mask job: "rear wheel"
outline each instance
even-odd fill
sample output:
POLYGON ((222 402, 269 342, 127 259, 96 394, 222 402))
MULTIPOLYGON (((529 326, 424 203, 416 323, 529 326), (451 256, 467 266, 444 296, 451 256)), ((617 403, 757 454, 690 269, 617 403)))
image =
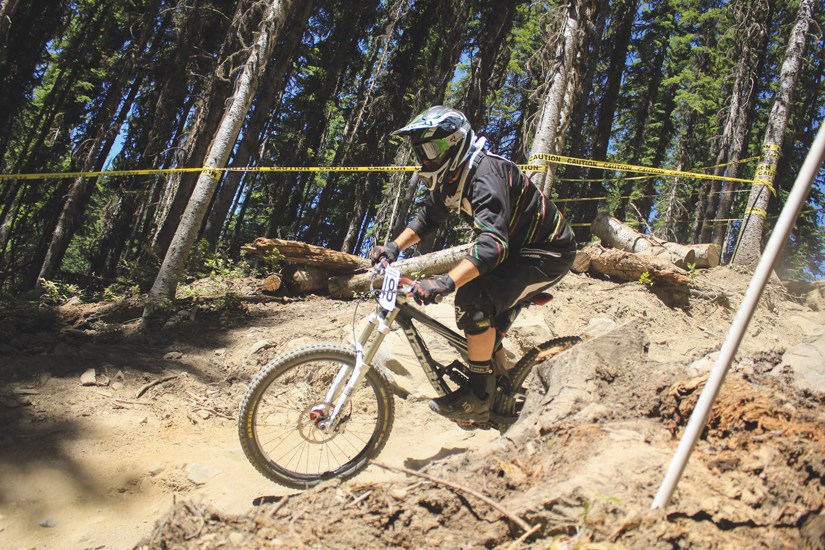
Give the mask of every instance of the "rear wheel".
POLYGON ((366 467, 369 459, 378 455, 387 442, 394 418, 394 403, 386 381, 378 371, 370 369, 359 386, 355 388, 335 430, 323 430, 320 423, 331 410, 331 405, 324 403, 325 396, 336 374, 343 365, 355 366, 355 356, 351 348, 336 344, 317 344, 296 349, 269 362, 252 381, 242 401, 238 427, 241 445, 247 457, 257 470, 271 480, 291 488, 306 489, 331 478, 346 478, 354 476, 366 467))
POLYGON ((536 364, 549 359, 570 348, 582 339, 577 336, 569 336, 550 340, 529 350, 506 375, 507 379, 504 383, 503 391, 497 395, 494 409, 499 416, 515 418, 520 414, 523 407, 526 395, 526 389, 524 385, 528 376, 536 364))

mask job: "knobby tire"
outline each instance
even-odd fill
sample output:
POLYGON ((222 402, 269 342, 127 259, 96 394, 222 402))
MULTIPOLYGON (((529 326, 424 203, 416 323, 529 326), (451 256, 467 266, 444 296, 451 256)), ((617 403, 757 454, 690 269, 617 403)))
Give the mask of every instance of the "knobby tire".
POLYGON ((531 348, 516 364, 508 373, 510 390, 496 405, 499 414, 506 415, 520 415, 526 390, 523 386, 532 370, 536 364, 547 360, 570 348, 582 339, 577 336, 568 336, 553 339, 531 348))
POLYGON ((258 471, 272 481, 294 489, 307 489, 331 478, 348 479, 366 468, 370 459, 378 455, 386 444, 394 421, 394 407, 393 396, 383 375, 375 369, 369 369, 364 380, 353 392, 348 408, 342 411, 342 420, 335 433, 321 432, 310 419, 310 409, 322 401, 340 364, 355 365, 355 355, 351 347, 332 343, 304 346, 273 359, 255 376, 242 400, 238 424, 239 437, 244 453, 258 471))

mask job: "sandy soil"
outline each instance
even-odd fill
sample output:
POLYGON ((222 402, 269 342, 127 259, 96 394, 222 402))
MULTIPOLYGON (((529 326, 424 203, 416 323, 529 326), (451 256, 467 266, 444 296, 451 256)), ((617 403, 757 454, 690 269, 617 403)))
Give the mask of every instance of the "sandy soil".
MULTIPOLYGON (((15 331, 12 341, 23 348, 0 357, 3 402, 0 407, 0 548, 130 548, 151 532, 155 522, 177 498, 198 498, 226 514, 246 513, 258 497, 293 493, 266 480, 250 465, 239 446, 235 419, 238 402, 254 372, 277 352, 309 341, 342 339, 355 309, 355 304, 312 297, 296 301, 253 306, 244 314, 224 316, 204 311, 153 338, 117 336, 116 326, 104 326, 86 305, 70 304, 33 326, 34 332, 15 331), (81 375, 90 368, 96 370, 97 386, 81 386, 81 375), (150 383, 167 378, 164 382, 139 391, 150 383)), ((433 459, 473 448, 499 435, 487 432, 468 432, 439 417, 433 417, 423 400, 398 402, 396 429, 381 458, 416 468, 433 459), (410 438, 420 443, 411 448, 410 438)), ((383 470, 371 467, 360 479, 379 480, 395 477, 383 470)), ((363 304, 358 311, 365 315, 370 309, 363 304)))
MULTIPOLYGON (((347 484, 330 483, 296 496, 261 477, 247 461, 238 443, 234 416, 246 383, 268 359, 303 342, 346 339, 354 319, 368 314, 369 306, 312 296, 244 306, 238 313, 204 307, 182 310, 166 331, 150 337, 133 334, 135 310, 125 305, 71 303, 54 310, 23 304, 7 305, 0 351, 0 548, 132 548, 142 540, 152 546, 235 547, 273 542, 333 547, 423 544, 498 546, 523 534, 469 497, 372 466, 347 484), (96 385, 81 386, 81 376, 94 368, 96 385), (360 497, 364 498, 345 510, 340 503, 360 497)), ((640 511, 647 508, 697 393, 697 382, 727 332, 734 309, 717 298, 720 292, 738 306, 747 277, 721 268, 699 276, 708 298, 695 297, 690 308, 671 309, 639 284, 619 284, 571 275, 556 289, 556 301, 523 317, 511 334, 518 348, 563 334, 592 336, 592 346, 618 342, 608 362, 601 348, 586 346, 536 378, 533 412, 502 439, 497 433, 463 430, 428 411, 427 391, 399 337, 383 351, 406 367, 395 375, 411 397, 397 400, 396 427, 380 461, 476 484, 541 528, 532 540, 591 541, 642 544, 666 535, 674 544, 748 540, 750 528, 765 545, 813 540, 804 531, 823 509, 823 397, 794 389, 788 379, 774 376, 786 350, 812 338, 825 323, 825 316, 777 289, 768 292, 744 341, 731 379, 738 389, 698 452, 701 466, 687 471, 688 486, 679 493, 677 514, 666 516, 667 529, 640 511), (795 487, 780 495, 776 485, 747 485, 741 477, 767 471, 764 462, 785 462, 782 480, 795 487), (751 415, 757 427, 732 444, 736 421, 751 415), (719 489, 703 496, 699 488, 727 476, 719 489), (714 526, 710 535, 691 535, 698 523, 714 526), (785 438, 757 445, 779 429, 785 438), (627 482, 617 489, 617 474, 627 482)), ((450 304, 441 304, 435 313, 448 320, 450 304)))

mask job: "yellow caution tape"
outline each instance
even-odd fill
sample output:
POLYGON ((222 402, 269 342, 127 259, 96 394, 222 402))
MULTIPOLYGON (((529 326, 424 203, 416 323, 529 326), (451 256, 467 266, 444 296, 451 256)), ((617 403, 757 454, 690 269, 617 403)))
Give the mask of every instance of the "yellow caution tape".
MULTIPOLYGON (((412 172, 420 170, 420 166, 363 166, 359 167, 343 166, 321 166, 317 167, 236 167, 214 168, 203 167, 183 168, 120 170, 77 172, 38 173, 10 174, 0 174, 0 181, 17 180, 62 179, 73 179, 78 178, 140 176, 180 173, 212 172, 214 177, 218 177, 221 172, 250 172, 273 173, 308 172, 322 173, 337 172, 351 173, 358 172, 412 172)), ((539 172, 546 172, 548 167, 544 165, 532 164, 522 164, 518 167, 524 171, 539 172)))
POLYGON ((683 171, 640 166, 627 164, 599 161, 549 154, 535 154, 530 156, 528 162, 533 163, 534 161, 541 160, 552 163, 563 164, 610 170, 634 172, 701 179, 706 179, 722 181, 729 181, 747 183, 754 183, 754 180, 683 171))
MULTIPOLYGON (((705 223, 715 224, 718 223, 725 223, 735 221, 742 221, 746 218, 725 218, 721 219, 716 219, 706 220, 705 223)), ((570 223, 570 227, 589 227, 592 223, 570 223)), ((800 212, 800 214, 805 214, 816 213, 823 209, 807 209, 800 212)), ((646 222, 636 221, 623 221, 622 223, 629 225, 640 225, 646 222)), ((753 213, 759 215, 766 212, 763 210, 759 210, 753 213)), ((770 218, 774 219, 778 216, 773 216, 770 218)), ((745 215, 748 215, 748 210, 746 210, 745 215)))
MULTIPOLYGON (((530 164, 521 164, 517 165, 522 171, 527 172, 548 172, 548 165, 530 164)), ((532 162, 531 158, 528 162, 532 162)))
POLYGON ((777 194, 776 190, 773 186, 773 182, 775 178, 776 170, 776 164, 770 163, 760 163, 757 167, 755 173, 754 181, 751 185, 762 185, 768 188, 775 197, 777 194))
MULTIPOLYGON (((590 183, 615 182, 620 180, 617 178, 607 178, 603 177, 601 178, 582 179, 570 178, 559 178, 555 181, 561 182, 590 183)), ((749 163, 762 158, 761 156, 755 156, 735 161, 697 168, 700 170, 707 170, 731 165, 749 163)), ((622 178, 626 181, 651 179, 657 177, 654 175, 650 176, 634 176, 622 178)))
POLYGON ((745 211, 745 216, 754 215, 761 217, 764 219, 767 218, 767 213, 768 212, 763 209, 755 208, 747 208, 745 211))
POLYGON ((763 158, 760 156, 753 156, 749 157, 735 161, 708 166, 700 168, 701 170, 705 170, 710 169, 738 164, 748 163, 763 158))
POLYGON ((12 174, 0 174, 0 181, 9 180, 59 179, 97 177, 105 176, 112 177, 135 176, 155 175, 175 173, 190 173, 206 171, 211 171, 215 173, 236 171, 253 172, 411 172, 419 170, 419 166, 382 166, 350 167, 328 166, 326 167, 237 167, 215 168, 202 167, 186 168, 152 169, 75 172, 12 174))
POLYGON ((772 180, 776 173, 777 167, 773 164, 760 164, 755 171, 755 175, 754 180, 757 181, 764 179, 770 179, 772 180))
MULTIPOLYGON (((614 197, 612 196, 583 197, 569 198, 559 198, 553 199, 553 203, 577 202, 582 201, 593 201, 613 199, 633 199, 656 198, 661 196, 658 194, 648 194, 646 195, 623 195, 614 197)), ((738 190, 731 191, 731 193, 749 193, 750 189, 744 189, 738 190)), ((699 194, 699 192, 693 192, 687 196, 694 196, 699 194)), ((721 194, 724 192, 722 191, 708 193, 711 194, 721 194)))
MULTIPOLYGON (((420 166, 327 166, 305 167, 239 167, 211 168, 205 167, 93 171, 45 173, 0 174, 0 181, 50 179, 67 179, 101 177, 145 176, 179 173, 213 172, 214 177, 223 172, 245 172, 278 173, 303 172, 326 173, 335 172, 344 173, 367 172, 412 172, 420 170, 420 166)), ((533 154, 528 160, 528 164, 519 164, 518 167, 525 172, 547 172, 548 168, 547 164, 536 164, 536 161, 564 164, 619 171, 636 172, 654 175, 661 175, 738 182, 765 185, 775 192, 769 183, 761 181, 699 173, 585 159, 549 154, 533 154)), ((751 157, 736 162, 747 162, 759 157, 751 157)), ((765 168, 766 173, 771 169, 765 168)))

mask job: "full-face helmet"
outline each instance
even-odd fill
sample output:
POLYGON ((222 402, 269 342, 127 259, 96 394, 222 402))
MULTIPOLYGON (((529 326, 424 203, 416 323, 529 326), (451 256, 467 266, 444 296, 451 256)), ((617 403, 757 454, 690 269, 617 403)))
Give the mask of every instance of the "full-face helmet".
POLYGON ((395 131, 393 135, 409 136, 415 156, 422 167, 418 174, 419 178, 430 190, 443 196, 448 203, 460 201, 465 177, 455 178, 456 170, 475 153, 483 142, 477 143, 474 133, 465 115, 456 109, 443 106, 433 106, 414 118, 404 127, 395 131))

